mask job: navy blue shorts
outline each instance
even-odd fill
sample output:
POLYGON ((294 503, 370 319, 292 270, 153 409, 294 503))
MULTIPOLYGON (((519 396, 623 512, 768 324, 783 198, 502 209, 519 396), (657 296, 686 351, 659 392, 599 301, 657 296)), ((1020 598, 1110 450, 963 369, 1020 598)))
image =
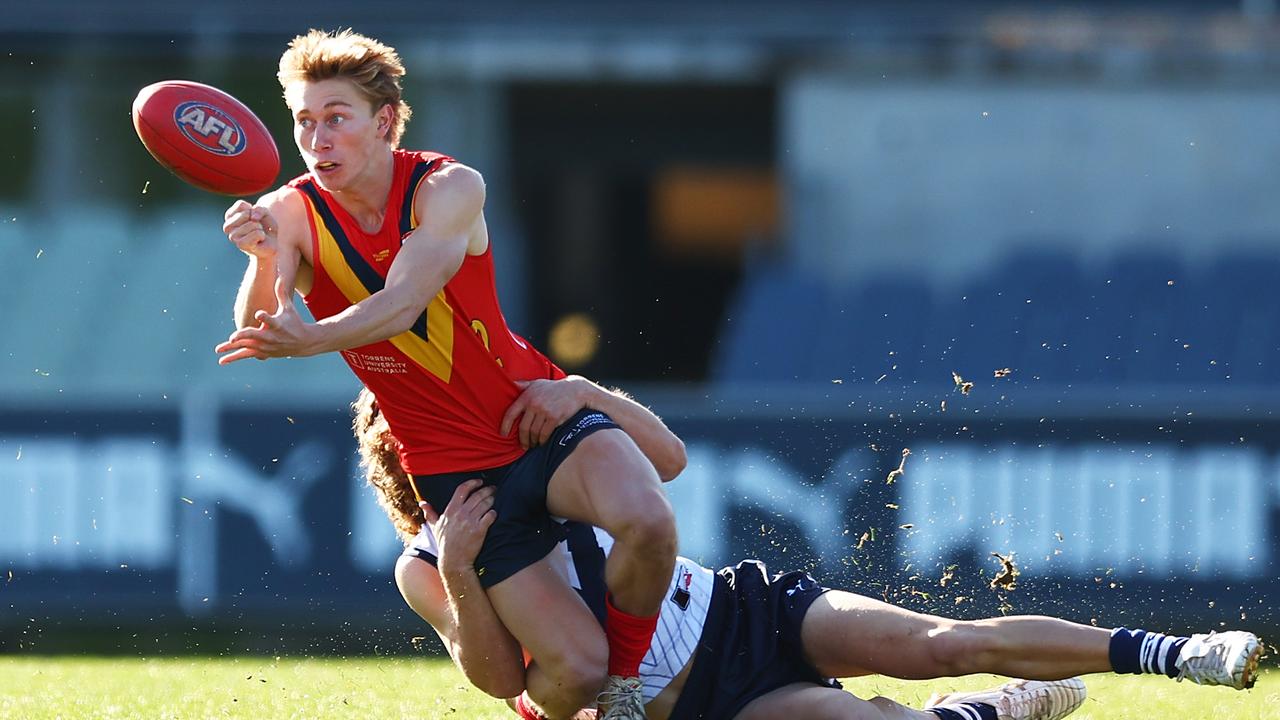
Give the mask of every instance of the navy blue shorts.
POLYGON ((620 428, 606 414, 584 408, 556 429, 547 443, 529 450, 513 463, 497 468, 465 472, 414 476, 415 481, 424 498, 438 513, 443 511, 458 486, 470 479, 479 478, 496 487, 494 506, 497 516, 475 561, 475 566, 482 586, 488 588, 545 557, 567 534, 563 526, 551 518, 547 509, 547 487, 552 475, 583 439, 599 430, 620 428))
POLYGON ((782 573, 770 579, 763 563, 748 559, 731 568, 724 568, 717 574, 707 621, 685 686, 670 716, 670 720, 730 720, 754 699, 787 685, 802 682, 838 688, 840 683, 823 676, 805 660, 801 639, 801 624, 811 604, 827 590, 805 572, 782 573))

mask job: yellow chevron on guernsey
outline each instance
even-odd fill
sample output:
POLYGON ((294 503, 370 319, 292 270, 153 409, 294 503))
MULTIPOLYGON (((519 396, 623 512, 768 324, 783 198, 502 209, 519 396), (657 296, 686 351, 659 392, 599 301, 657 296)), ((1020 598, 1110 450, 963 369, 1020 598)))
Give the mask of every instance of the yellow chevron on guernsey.
MULTIPOLYGON (((450 380, 452 372, 454 339, 453 312, 442 289, 428 305, 426 339, 409 330, 389 339, 392 344, 422 368, 447 384, 450 380)), ((349 302, 353 305, 369 297, 370 293, 347 263, 335 239, 329 231, 316 208, 308 201, 318 241, 320 256, 317 263, 326 272, 349 302)))

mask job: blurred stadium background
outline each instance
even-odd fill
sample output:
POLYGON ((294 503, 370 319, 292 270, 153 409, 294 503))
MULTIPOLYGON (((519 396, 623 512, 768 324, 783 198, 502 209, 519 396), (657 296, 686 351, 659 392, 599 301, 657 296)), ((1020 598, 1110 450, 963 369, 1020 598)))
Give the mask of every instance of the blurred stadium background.
POLYGON ((398 47, 410 68, 405 96, 416 109, 404 145, 450 153, 484 172, 504 307, 511 323, 570 370, 625 387, 657 410, 689 443, 691 467, 671 486, 685 553, 717 565, 751 554, 915 607, 967 618, 1008 609, 1180 630, 1205 624, 1277 630, 1280 383, 1280 29, 1274 0, 1171 2, 673 2, 310 2, 303 9, 244 2, 195 4, 55 0, 11 6, 0 17, 0 264, 4 335, 0 355, 0 651, 403 652, 426 628, 403 607, 389 578, 398 544, 358 478, 347 407, 358 386, 336 356, 217 367, 212 347, 232 330, 230 307, 244 262, 219 232, 225 201, 193 190, 158 168, 134 137, 128 114, 136 90, 159 79, 188 78, 226 88, 257 111, 281 143, 285 179, 301 171, 273 72, 288 38, 311 27, 352 27, 398 47), (994 553, 1013 554, 1022 574, 1016 590, 993 591, 994 553), (888 483, 908 447, 904 475, 888 483))

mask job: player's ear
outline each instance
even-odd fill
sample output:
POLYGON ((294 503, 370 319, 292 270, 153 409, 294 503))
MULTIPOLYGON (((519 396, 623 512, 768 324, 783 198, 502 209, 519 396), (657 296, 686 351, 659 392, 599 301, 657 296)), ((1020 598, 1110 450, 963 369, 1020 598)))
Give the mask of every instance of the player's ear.
POLYGON ((379 136, 389 141, 391 125, 394 118, 394 111, 390 103, 381 106, 376 113, 376 125, 379 136))

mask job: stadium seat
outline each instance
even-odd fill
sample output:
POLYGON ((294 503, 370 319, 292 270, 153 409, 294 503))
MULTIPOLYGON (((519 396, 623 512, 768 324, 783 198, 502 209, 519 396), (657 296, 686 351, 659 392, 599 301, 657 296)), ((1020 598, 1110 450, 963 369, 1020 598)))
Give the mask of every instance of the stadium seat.
POLYGON ((1172 240, 1164 240, 1158 248, 1154 243, 1142 245, 1143 249, 1124 251, 1114 257, 1104 273, 1114 292, 1115 305, 1110 310, 1123 321, 1118 330, 1122 340, 1118 347, 1120 372, 1119 377, 1126 382, 1144 384, 1178 382, 1180 365, 1184 357, 1185 339, 1191 330, 1185 311, 1193 302, 1187 271, 1172 250, 1182 244, 1172 240))
POLYGON ((1219 257, 1208 264, 1196 283, 1197 311, 1201 318, 1197 329, 1198 337, 1192 336, 1193 347, 1200 338, 1205 357, 1201 358, 1208 376, 1237 383, 1273 383, 1280 379, 1280 301, 1275 290, 1280 286, 1280 254, 1239 252, 1219 257))
POLYGON ((745 275, 736 298, 730 302, 714 364, 714 380, 721 383, 785 383, 812 380, 814 376, 814 353, 827 301, 827 293, 818 280, 789 267, 767 265, 745 275))
POLYGON ((929 285, 918 278, 904 274, 877 276, 865 282, 840 288, 826 310, 814 352, 815 380, 849 379, 876 382, 883 374, 889 382, 913 381, 920 378, 931 357, 927 334, 932 319, 933 293, 929 285))
POLYGON ((946 327, 936 328, 939 335, 949 330, 954 339, 953 363, 957 372, 967 376, 983 375, 1000 368, 1009 367, 1028 377, 1038 377, 1047 381, 1070 382, 1077 372, 1079 348, 1074 347, 1073 329, 1086 321, 1079 312, 1086 292, 1079 262, 1071 252, 1057 249, 1068 244, 1058 241, 1049 250, 1046 243, 1038 243, 1010 255, 989 274, 968 283, 960 292, 961 296, 942 317, 946 327))

